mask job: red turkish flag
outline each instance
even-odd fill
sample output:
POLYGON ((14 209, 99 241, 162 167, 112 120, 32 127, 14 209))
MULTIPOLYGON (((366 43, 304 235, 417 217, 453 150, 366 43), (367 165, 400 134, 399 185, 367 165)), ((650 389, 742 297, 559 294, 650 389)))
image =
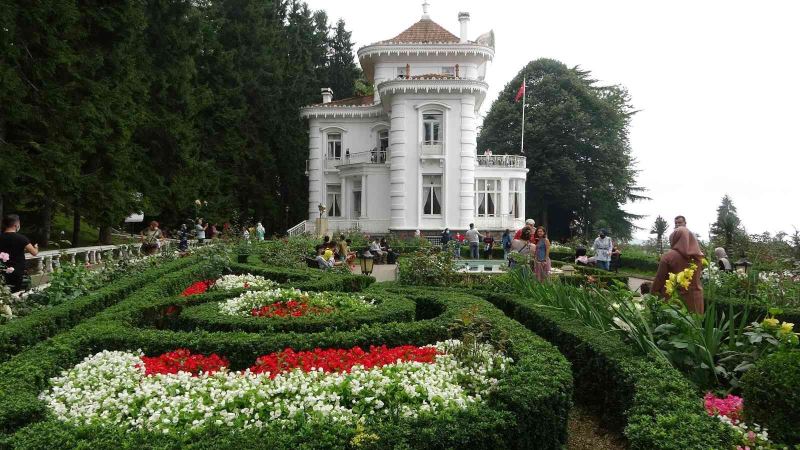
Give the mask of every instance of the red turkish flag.
POLYGON ((525 87, 525 83, 523 82, 520 87, 517 93, 515 98, 515 102, 519 102, 521 98, 525 95, 526 90, 525 87))

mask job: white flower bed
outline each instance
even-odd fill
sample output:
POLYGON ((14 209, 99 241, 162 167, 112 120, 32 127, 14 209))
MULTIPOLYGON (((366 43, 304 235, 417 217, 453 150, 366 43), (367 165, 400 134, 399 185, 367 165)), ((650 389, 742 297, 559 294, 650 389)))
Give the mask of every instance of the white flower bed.
POLYGON ((392 417, 415 417, 421 414, 436 414, 446 410, 463 409, 484 399, 499 381, 493 377, 505 370, 511 359, 497 353, 490 345, 480 345, 470 352, 472 364, 464 364, 449 353, 461 346, 461 342, 452 340, 434 344, 441 353, 434 363, 400 362, 368 370, 355 365, 350 373, 325 373, 320 370, 307 372, 297 369, 277 375, 273 380, 266 374, 223 370, 210 375, 203 373, 195 377, 186 372, 175 374, 146 376, 140 354, 120 351, 104 351, 90 357, 51 381, 52 388, 39 396, 57 419, 76 425, 102 424, 167 433, 213 425, 241 428, 287 427, 298 423, 327 420, 352 424, 392 417))
POLYGON ((249 274, 245 274, 243 275, 226 275, 216 280, 214 286, 216 289, 227 290, 239 289, 260 290, 272 289, 276 287, 278 283, 260 276, 249 274))
POLYGON ((278 302, 287 302, 292 300, 305 303, 318 308, 340 308, 353 310, 374 308, 375 300, 359 295, 347 293, 325 292, 305 292, 292 288, 279 288, 275 289, 256 291, 247 291, 236 297, 228 300, 220 304, 220 313, 228 315, 247 317, 251 315, 252 310, 278 302))

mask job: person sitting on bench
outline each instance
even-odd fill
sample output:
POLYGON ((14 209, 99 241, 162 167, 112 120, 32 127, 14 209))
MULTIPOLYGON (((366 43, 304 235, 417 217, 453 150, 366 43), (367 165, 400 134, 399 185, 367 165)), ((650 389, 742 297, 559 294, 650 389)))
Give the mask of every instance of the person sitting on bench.
POLYGON ((377 240, 373 240, 370 246, 369 251, 376 256, 376 262, 380 262, 385 260, 386 253, 381 248, 377 240))

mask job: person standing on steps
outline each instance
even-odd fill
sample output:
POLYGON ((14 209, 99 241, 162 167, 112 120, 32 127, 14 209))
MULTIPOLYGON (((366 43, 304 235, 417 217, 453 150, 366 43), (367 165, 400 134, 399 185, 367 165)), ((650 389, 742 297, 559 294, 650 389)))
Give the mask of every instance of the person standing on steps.
POLYGON ((546 230, 540 225, 536 230, 537 238, 537 242, 535 245, 535 249, 533 261, 534 263, 534 272, 539 282, 541 282, 549 278, 551 266, 550 253, 550 242, 546 234, 546 230))
POLYGON ((506 229, 501 238, 501 243, 504 253, 504 260, 508 260, 508 255, 510 250, 512 241, 512 237, 509 229, 506 229))
POLYGON ((12 293, 21 291, 23 288, 23 281, 26 267, 25 254, 27 252, 34 256, 38 255, 38 244, 31 244, 30 240, 19 232, 21 225, 19 215, 11 214, 4 217, 2 221, 2 233, 0 236, 0 253, 8 254, 7 259, 4 264, 6 267, 4 274, 5 281, 12 293))
POLYGON ((479 259, 479 247, 480 241, 483 236, 474 228, 474 223, 469 224, 469 229, 466 233, 466 238, 469 244, 470 250, 470 254, 472 259, 479 259))

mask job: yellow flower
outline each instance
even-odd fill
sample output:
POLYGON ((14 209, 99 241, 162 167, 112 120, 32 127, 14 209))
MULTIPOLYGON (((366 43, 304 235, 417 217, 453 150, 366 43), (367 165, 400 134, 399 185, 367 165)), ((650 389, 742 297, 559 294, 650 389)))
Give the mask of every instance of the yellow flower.
POLYGON ((666 293, 668 296, 672 296, 675 290, 675 283, 672 278, 671 276, 665 283, 665 289, 666 293))
POLYGON ((791 333, 793 329, 794 325, 793 323, 783 322, 780 327, 780 331, 784 333, 791 333))
POLYGON ((771 317, 763 320, 762 325, 766 327, 777 327, 779 323, 778 319, 776 319, 771 317))
POLYGON ((709 266, 709 262, 707 258, 702 258, 702 263, 703 267, 707 267, 709 266))

